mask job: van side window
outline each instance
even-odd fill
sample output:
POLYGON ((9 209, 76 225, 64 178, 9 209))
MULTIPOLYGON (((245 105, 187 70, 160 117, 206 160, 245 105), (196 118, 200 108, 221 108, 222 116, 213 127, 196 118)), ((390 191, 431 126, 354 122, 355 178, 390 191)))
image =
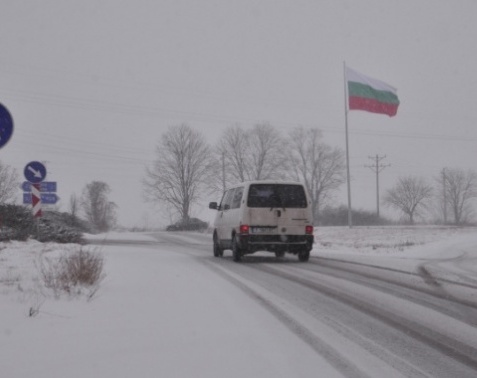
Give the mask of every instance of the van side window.
POLYGON ((249 191, 248 199, 247 203, 248 207, 267 207, 271 208, 275 207, 288 208, 307 208, 307 202, 305 192, 303 186, 290 184, 255 184, 250 186, 249 191))
POLYGON ((243 192, 243 187, 239 187, 234 190, 234 192, 233 197, 231 203, 231 209, 240 208, 243 192))
POLYGON ((225 192, 220 206, 220 210, 227 210, 231 208, 231 203, 233 198, 233 194, 235 190, 236 189, 231 189, 225 192))

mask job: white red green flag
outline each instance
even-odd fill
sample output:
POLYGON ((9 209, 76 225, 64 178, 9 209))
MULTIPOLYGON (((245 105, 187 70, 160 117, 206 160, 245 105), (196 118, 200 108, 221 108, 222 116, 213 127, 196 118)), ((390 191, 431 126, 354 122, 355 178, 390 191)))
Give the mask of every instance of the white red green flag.
POLYGON ((399 101, 396 88, 393 87, 381 81, 364 75, 346 67, 346 77, 348 89, 348 100, 349 110, 362 110, 374 113, 385 114, 391 117, 396 115, 399 104, 399 101))

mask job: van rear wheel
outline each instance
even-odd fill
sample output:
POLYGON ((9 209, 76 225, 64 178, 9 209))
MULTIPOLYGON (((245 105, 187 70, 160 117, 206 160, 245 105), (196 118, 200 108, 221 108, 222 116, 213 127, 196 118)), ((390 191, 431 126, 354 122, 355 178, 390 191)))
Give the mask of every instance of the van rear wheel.
POLYGON ((234 234, 232 241, 232 253, 233 261, 238 262, 240 261, 242 256, 242 252, 240 248, 239 247, 236 236, 234 234))
POLYGON ((310 251, 307 249, 303 249, 305 250, 301 250, 298 254, 298 257, 299 261, 303 262, 307 262, 309 259, 310 255, 310 251))

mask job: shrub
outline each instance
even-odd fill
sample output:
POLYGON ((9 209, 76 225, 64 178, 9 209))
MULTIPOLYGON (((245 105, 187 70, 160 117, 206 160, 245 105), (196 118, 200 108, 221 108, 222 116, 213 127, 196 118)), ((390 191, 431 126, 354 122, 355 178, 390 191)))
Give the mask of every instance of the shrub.
POLYGON ((5 240, 26 240, 32 232, 34 225, 34 219, 29 209, 23 206, 8 204, 0 204, 0 241, 5 240))
POLYGON ((90 225, 85 221, 69 213, 64 212, 52 211, 45 211, 42 218, 43 220, 47 219, 51 222, 64 226, 66 228, 73 229, 81 233, 85 232, 90 233, 92 232, 90 225))
POLYGON ((56 213, 49 212, 45 212, 44 216, 39 220, 39 225, 38 232, 34 233, 34 238, 41 242, 73 243, 77 243, 79 244, 83 243, 82 232, 63 223, 60 218, 57 217, 56 213))
POLYGON ((41 242, 76 243, 82 243, 82 233, 88 231, 86 223, 76 218, 74 223, 72 223, 70 214, 53 211, 43 211, 43 216, 39 218, 36 223, 30 209, 24 206, 5 204, 0 206, 0 241, 13 240, 26 240, 31 236, 41 242))
POLYGON ((102 256, 96 252, 88 251, 82 247, 72 253, 64 254, 56 259, 47 259, 41 262, 41 273, 45 286, 53 290, 58 295, 62 292, 70 294, 80 294, 83 288, 87 288, 89 291, 88 297, 92 297, 97 290, 100 283, 104 276, 103 271, 104 260, 102 256))

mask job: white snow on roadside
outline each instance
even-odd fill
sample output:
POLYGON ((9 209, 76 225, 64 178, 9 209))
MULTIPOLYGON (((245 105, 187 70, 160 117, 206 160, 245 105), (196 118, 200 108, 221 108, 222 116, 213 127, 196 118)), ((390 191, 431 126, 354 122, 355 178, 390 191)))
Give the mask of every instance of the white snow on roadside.
POLYGON ((435 277, 473 285, 477 285, 477 227, 461 227, 422 226, 418 227, 356 227, 351 229, 344 227, 327 227, 315 229, 315 245, 311 256, 333 258, 384 267, 414 273, 423 267, 435 277))
POLYGON ((401 254, 409 254, 416 257, 416 251, 424 249, 423 246, 434 246, 439 243, 452 243, 454 240, 477 235, 477 228, 469 227, 465 228, 437 226, 421 226, 409 227, 404 226, 402 227, 356 227, 352 228, 344 227, 324 227, 315 229, 315 249, 321 252, 344 253, 354 253, 372 255, 401 254))

